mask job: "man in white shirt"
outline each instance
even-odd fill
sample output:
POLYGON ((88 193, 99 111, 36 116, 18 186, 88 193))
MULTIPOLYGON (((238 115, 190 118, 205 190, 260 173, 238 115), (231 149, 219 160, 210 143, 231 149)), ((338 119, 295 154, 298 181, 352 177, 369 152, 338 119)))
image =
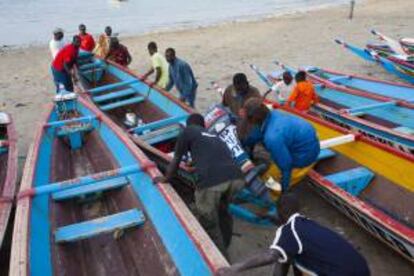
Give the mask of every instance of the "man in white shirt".
POLYGON ((51 52, 52 58, 53 59, 55 58, 57 54, 60 50, 62 48, 65 46, 65 42, 63 38, 64 38, 64 33, 62 29, 60 28, 56 28, 53 32, 54 37, 53 37, 49 43, 49 47, 51 52))
POLYGON ((272 86, 271 90, 267 93, 266 92, 265 97, 269 95, 271 100, 276 101, 282 104, 288 99, 293 90, 294 86, 293 76, 292 76, 290 72, 286 71, 285 71, 282 76, 282 80, 281 80, 272 86))

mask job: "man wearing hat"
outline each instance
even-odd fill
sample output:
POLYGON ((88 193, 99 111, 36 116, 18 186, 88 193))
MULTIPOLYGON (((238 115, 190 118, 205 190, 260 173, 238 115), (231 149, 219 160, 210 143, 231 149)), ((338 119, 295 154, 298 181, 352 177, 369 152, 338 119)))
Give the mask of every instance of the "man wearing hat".
POLYGON ((53 32, 53 38, 50 40, 49 45, 50 51, 53 59, 55 58, 57 54, 65 45, 64 37, 64 33, 63 29, 59 28, 56 28, 53 32))

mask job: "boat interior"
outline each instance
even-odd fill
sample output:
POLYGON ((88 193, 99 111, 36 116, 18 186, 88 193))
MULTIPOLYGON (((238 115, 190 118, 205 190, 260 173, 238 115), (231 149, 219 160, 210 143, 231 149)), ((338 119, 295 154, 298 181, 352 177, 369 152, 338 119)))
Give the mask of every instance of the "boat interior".
POLYGON ((167 155, 173 155, 176 140, 180 132, 184 125, 189 112, 179 104, 175 102, 159 91, 150 87, 145 83, 140 81, 135 77, 128 74, 116 67, 96 59, 89 59, 79 66, 78 70, 83 88, 88 91, 88 95, 96 105, 112 119, 116 124, 130 133, 136 138, 135 141, 148 153, 154 157, 165 159, 167 155))
POLYGON ((44 131, 44 137, 39 149, 39 157, 41 162, 37 163, 35 179, 33 185, 41 193, 33 198, 31 217, 31 271, 36 272, 40 271, 45 275, 170 275, 179 274, 158 233, 148 215, 149 211, 135 192, 132 186, 143 174, 138 164, 124 153, 122 142, 117 141, 105 125, 101 124, 91 112, 86 113, 77 106, 75 99, 67 95, 63 98, 55 101, 56 106, 49 119, 44 131), (41 192, 48 186, 53 189, 45 192, 50 196, 46 196, 41 192), (52 269, 48 262, 53 259, 52 269), (113 148, 120 153, 117 157, 113 148), (121 155, 126 160, 121 162, 121 155))

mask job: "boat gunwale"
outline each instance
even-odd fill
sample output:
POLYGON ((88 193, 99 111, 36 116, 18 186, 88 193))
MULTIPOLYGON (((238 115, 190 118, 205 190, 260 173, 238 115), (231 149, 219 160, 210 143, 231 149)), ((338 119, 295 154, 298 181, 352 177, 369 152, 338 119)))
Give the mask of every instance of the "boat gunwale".
POLYGON ((17 186, 18 166, 18 156, 17 139, 18 141, 17 133, 13 119, 10 114, 7 113, 11 121, 6 125, 7 133, 8 146, 7 169, 6 176, 2 188, 2 193, 0 197, 6 200, 0 203, 0 209, 5 210, 0 217, 0 250, 2 245, 2 244, 6 230, 8 226, 12 207, 14 202, 14 198, 16 191, 17 186))
POLYGON ((329 73, 346 76, 348 76, 374 82, 382 83, 390 85, 399 86, 414 89, 414 85, 413 85, 406 83, 399 82, 393 81, 383 80, 377 79, 373 77, 365 76, 354 74, 349 74, 336 71, 331 69, 321 68, 318 67, 319 70, 325 71, 329 73))
POLYGON ((327 112, 330 112, 335 114, 346 119, 351 120, 356 122, 381 131, 384 132, 388 133, 394 136, 414 142, 414 136, 394 130, 390 128, 377 124, 356 116, 354 116, 345 112, 341 112, 341 111, 324 104, 318 103, 317 106, 327 112))
MULTIPOLYGON (((212 272, 229 265, 197 221, 170 185, 158 184, 157 188, 170 206, 173 212, 189 237, 196 247, 212 272)), ((29 194, 22 194, 17 196, 17 204, 15 222, 14 226, 10 264, 10 275, 26 275, 30 274, 29 244, 30 242, 30 224, 32 204, 33 197, 29 194)), ((43 127, 50 117, 53 111, 53 104, 49 102, 46 106, 47 110, 38 125, 37 132, 28 153, 24 169, 20 188, 19 192, 26 192, 31 190, 34 181, 37 161, 40 155, 39 148, 42 140, 46 133, 43 127)), ((101 122, 107 125, 122 142, 131 153, 143 166, 153 164, 144 154, 111 119, 104 114, 88 100, 81 97, 77 99, 87 108, 97 115, 101 122)), ((147 173, 151 179, 162 175, 155 166, 148 166, 147 173)))

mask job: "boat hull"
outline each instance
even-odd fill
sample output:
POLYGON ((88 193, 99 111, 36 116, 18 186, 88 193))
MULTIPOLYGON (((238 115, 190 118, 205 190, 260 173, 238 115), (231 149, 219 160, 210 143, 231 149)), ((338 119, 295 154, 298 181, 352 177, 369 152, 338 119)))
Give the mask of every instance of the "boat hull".
POLYGON ((7 137, 7 146, 0 149, 4 149, 4 153, 0 153, 0 249, 1 251, 6 231, 8 226, 15 193, 16 189, 18 164, 17 135, 12 118, 9 115, 10 122, 4 125, 0 125, 1 134, 7 137))
POLYGON ((19 195, 13 239, 11 267, 11 275, 50 275, 55 274, 86 275, 100 275, 108 273, 154 275, 191 275, 196 274, 211 275, 220 267, 229 265, 170 185, 153 185, 153 178, 160 175, 158 171, 147 158, 116 125, 90 103, 80 98, 78 105, 84 116, 96 117, 99 122, 81 149, 71 150, 61 140, 53 139, 45 124, 54 124, 52 106, 39 130, 27 158, 19 195), (101 235, 89 239, 61 244, 57 243, 59 230, 69 224, 92 219, 132 208, 141 210, 145 218, 143 225, 114 235, 101 235), (101 177, 114 178, 132 166, 138 167, 137 171, 125 175, 129 182, 127 186, 113 191, 109 191, 91 203, 74 201, 60 203, 52 199, 55 195, 52 190, 57 184, 41 184, 47 182, 62 183, 63 187, 82 181, 97 181, 101 177))

